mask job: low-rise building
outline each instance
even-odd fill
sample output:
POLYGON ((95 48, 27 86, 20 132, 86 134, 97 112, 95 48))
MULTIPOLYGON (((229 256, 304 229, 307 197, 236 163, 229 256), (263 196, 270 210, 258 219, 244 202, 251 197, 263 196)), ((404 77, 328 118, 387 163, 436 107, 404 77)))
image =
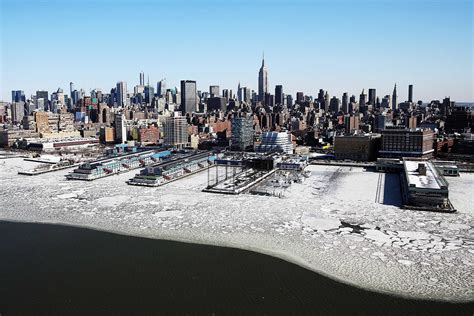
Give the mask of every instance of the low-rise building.
POLYGON ((377 157, 377 153, 380 147, 381 134, 367 134, 365 135, 337 136, 335 137, 334 144, 334 152, 336 160, 343 160, 347 159, 357 161, 374 161, 377 157))
POLYGON ((404 180, 402 184, 402 193, 405 207, 417 210, 448 212, 454 212, 455 210, 449 200, 448 183, 431 162, 404 160, 404 172, 402 173, 404 180))
POLYGON ((430 158, 433 154, 434 150, 433 146, 434 132, 428 129, 407 129, 394 128, 390 129, 385 129, 381 131, 382 139, 382 144, 380 152, 380 156, 388 158, 405 157, 430 158))

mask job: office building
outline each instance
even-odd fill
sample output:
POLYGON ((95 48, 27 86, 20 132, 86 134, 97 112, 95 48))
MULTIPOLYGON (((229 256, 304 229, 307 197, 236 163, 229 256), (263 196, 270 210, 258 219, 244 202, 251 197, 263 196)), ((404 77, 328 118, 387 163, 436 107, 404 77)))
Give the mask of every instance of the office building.
POLYGON ((397 96, 396 84, 395 84, 392 95, 392 111, 396 111, 398 109, 397 96))
POLYGON ((117 106, 121 107, 122 106, 126 106, 128 102, 127 101, 127 83, 122 81, 117 83, 115 92, 116 96, 116 98, 117 106))
POLYGON ((413 102, 413 86, 411 83, 408 87, 408 102, 413 102))
POLYGON ((290 108, 293 106, 293 99, 292 95, 287 95, 286 98, 286 105, 289 109, 290 108))
POLYGON ((124 115, 120 113, 121 114, 115 114, 114 122, 116 142, 119 143, 125 143, 127 140, 127 132, 125 124, 125 117, 124 115))
POLYGON ((13 102, 11 105, 11 119, 13 124, 19 124, 22 122, 23 118, 25 115, 25 102, 21 101, 19 102, 13 102))
POLYGON ((344 114, 348 114, 350 112, 349 109, 349 100, 348 93, 346 92, 344 92, 342 98, 342 110, 344 114))
POLYGON ((369 101, 368 99, 370 106, 371 104, 374 109, 376 105, 376 89, 371 88, 370 90, 369 88, 369 101))
POLYGON ((12 102, 26 102, 26 100, 25 96, 24 91, 20 90, 13 90, 12 93, 12 102))
POLYGON ((196 85, 196 81, 188 80, 182 80, 181 83, 181 110, 183 114, 196 112, 196 108, 198 103, 197 96, 196 85))
POLYGON ((185 116, 181 116, 179 112, 174 112, 172 116, 165 118, 164 125, 164 144, 180 148, 186 146, 188 143, 188 135, 187 130, 188 124, 185 116))
POLYGON ((329 107, 331 112, 336 113, 338 113, 340 109, 340 100, 335 96, 333 96, 330 101, 329 107))
POLYGON ((225 112, 226 110, 226 98, 218 96, 214 97, 211 97, 207 99, 207 110, 208 112, 213 111, 220 111, 225 112))
POLYGON ((144 80, 144 73, 142 72, 140 72, 139 76, 139 80, 140 84, 138 85, 143 86, 145 85, 144 80))
POLYGON ((163 79, 157 82, 157 96, 160 97, 160 98, 165 96, 166 94, 166 81, 167 80, 163 79))
POLYGON ((238 151, 244 151, 253 148, 254 133, 253 124, 253 119, 251 115, 247 117, 236 117, 232 118, 231 125, 231 149, 238 151))
POLYGON ((276 105, 283 105, 284 101, 283 86, 281 85, 276 85, 275 90, 275 96, 274 100, 276 105))
POLYGON ((36 108, 40 110, 44 110, 47 111, 48 109, 48 102, 49 100, 48 91, 36 91, 36 108), (42 100, 43 105, 41 108, 39 104, 41 98, 42 100))
POLYGON ((382 137, 382 146, 380 152, 381 156, 386 158, 399 157, 412 157, 427 158, 431 157, 434 151, 434 131, 427 129, 412 129, 388 128, 381 131, 382 137))
POLYGON ((265 98, 265 94, 269 92, 268 87, 268 72, 265 66, 264 59, 263 57, 262 59, 262 63, 261 67, 259 71, 258 82, 258 99, 263 102, 265 98))
POLYGON ((217 85, 212 85, 209 87, 209 91, 210 97, 218 97, 220 94, 220 87, 217 85))
POLYGON ((380 134, 369 134, 367 135, 337 136, 335 137, 334 142, 334 152, 336 160, 342 160, 347 159, 357 161, 375 161, 380 144, 380 134))

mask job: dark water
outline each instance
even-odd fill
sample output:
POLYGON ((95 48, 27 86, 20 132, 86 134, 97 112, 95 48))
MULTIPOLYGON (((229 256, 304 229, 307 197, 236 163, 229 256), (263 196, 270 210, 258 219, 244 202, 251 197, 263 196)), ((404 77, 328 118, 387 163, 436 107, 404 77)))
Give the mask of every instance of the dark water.
POLYGON ((0 222, 0 315, 31 314, 84 314, 215 314, 320 315, 348 314, 399 315, 472 315, 474 310, 473 304, 455 304, 402 299, 363 290, 339 283, 293 264, 265 255, 235 249, 129 237, 83 229, 54 225, 0 222))

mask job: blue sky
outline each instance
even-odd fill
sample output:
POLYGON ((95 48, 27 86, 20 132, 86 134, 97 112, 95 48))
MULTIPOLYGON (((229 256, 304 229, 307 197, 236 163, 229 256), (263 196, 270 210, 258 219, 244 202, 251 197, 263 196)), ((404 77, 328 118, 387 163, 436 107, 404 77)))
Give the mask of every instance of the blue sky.
POLYGON ((257 77, 263 50, 269 73, 269 82, 272 92, 276 84, 283 84, 285 93, 303 92, 315 96, 320 87, 341 98, 342 92, 358 95, 362 89, 376 88, 379 96, 390 94, 396 81, 400 100, 406 100, 407 84, 414 84, 414 98, 426 101, 450 96, 456 101, 474 101, 473 64, 473 0, 422 1, 394 0, 376 0, 353 1, 266 0, 220 1, 216 0, 138 1, 126 0, 81 1, 73 0, 0 0, 1 70, 1 99, 10 101, 12 89, 23 89, 27 95, 43 89, 51 91, 61 87, 68 93, 70 81, 89 92, 93 87, 108 91, 119 81, 127 81, 129 91, 138 83, 140 71, 144 71, 154 85, 160 78, 166 78, 168 86, 178 86, 181 79, 196 79, 199 90, 207 90, 212 83, 235 90, 239 81, 244 86, 257 90, 257 77))

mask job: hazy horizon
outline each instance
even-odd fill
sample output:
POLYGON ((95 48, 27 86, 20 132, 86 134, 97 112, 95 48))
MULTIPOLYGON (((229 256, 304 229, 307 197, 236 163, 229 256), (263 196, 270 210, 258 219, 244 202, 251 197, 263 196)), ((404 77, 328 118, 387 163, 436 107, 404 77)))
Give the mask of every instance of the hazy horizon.
POLYGON ((179 81, 185 79, 196 80, 198 90, 208 91, 210 85, 217 84, 221 89, 231 89, 236 93, 238 82, 257 91, 257 78, 263 51, 269 75, 269 89, 272 94, 276 85, 281 84, 285 93, 294 95, 298 90, 314 97, 321 88, 340 98, 344 92, 358 96, 362 89, 376 88, 379 98, 391 93, 396 82, 400 102, 407 99, 408 84, 414 84, 414 99, 426 102, 448 96, 459 102, 474 102, 473 81, 473 5, 471 1, 460 0, 450 1, 315 1, 233 1, 201 0, 190 3, 183 1, 63 1, 59 0, 31 1, 1 0, 1 101, 11 101, 11 90, 24 90, 27 98, 38 90, 56 91, 60 86, 69 96, 69 81, 74 82, 76 90, 82 88, 88 93, 91 89, 98 88, 107 93, 119 81, 126 81, 129 92, 139 83, 139 72, 143 71, 155 88, 158 80, 166 78, 168 87, 179 86, 179 81))

